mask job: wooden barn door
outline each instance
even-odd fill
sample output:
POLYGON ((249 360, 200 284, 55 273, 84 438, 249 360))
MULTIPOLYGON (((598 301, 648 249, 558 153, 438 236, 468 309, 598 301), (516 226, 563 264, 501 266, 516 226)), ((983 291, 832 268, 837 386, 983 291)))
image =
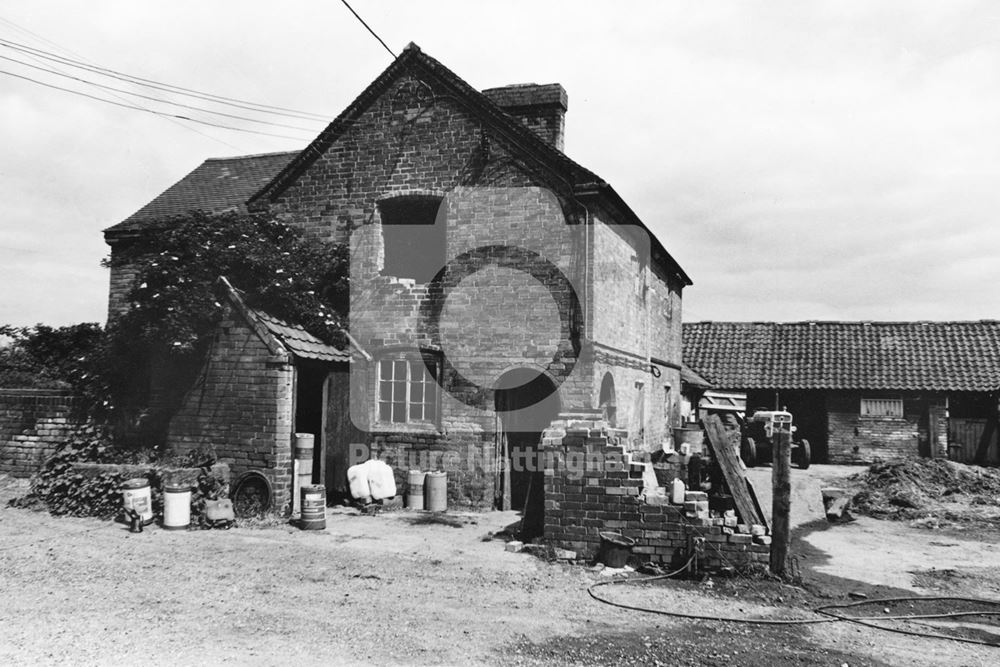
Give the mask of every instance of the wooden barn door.
POLYGON ((341 496, 349 495, 347 472, 350 463, 349 457, 351 443, 367 443, 365 433, 356 427, 351 417, 350 404, 350 372, 346 364, 338 367, 327 376, 324 423, 324 479, 328 499, 333 500, 341 496))

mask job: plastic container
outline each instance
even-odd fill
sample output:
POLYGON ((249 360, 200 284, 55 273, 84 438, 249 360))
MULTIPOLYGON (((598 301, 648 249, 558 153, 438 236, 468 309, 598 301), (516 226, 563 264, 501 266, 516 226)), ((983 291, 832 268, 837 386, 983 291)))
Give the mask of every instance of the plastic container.
POLYGON ((447 472, 427 472, 425 479, 425 508, 429 511, 442 512, 447 510, 447 472))
POLYGON ((367 465, 370 494, 374 500, 383 500, 395 497, 396 493, 396 488, 394 474, 392 469, 389 465, 382 461, 376 460, 370 460, 367 465))
POLYGON ((366 503, 371 501, 371 493, 368 474, 368 461, 352 466, 348 469, 347 476, 352 497, 366 503))
POLYGON ((324 485, 306 485, 301 488, 301 516, 299 524, 302 530, 326 530, 326 497, 324 485))
POLYGON ((625 566, 631 553, 635 541, 630 538, 625 537, 617 533, 607 532, 600 533, 601 540, 601 544, 597 559, 598 561, 611 568, 621 568, 625 566))
POLYGON ((150 482, 145 478, 134 478, 126 481, 122 484, 123 506, 126 510, 130 509, 135 511, 139 514, 143 524, 147 525, 153 522, 154 518, 151 501, 150 482))
POLYGON ((192 490, 190 486, 185 484, 165 484, 163 488, 164 511, 163 516, 163 528, 167 530, 185 530, 189 528, 192 490))
POLYGON ((670 488, 671 490, 671 502, 674 504, 683 504, 685 500, 686 487, 683 481, 678 478, 674 478, 670 488))
POLYGON ((426 472, 418 470, 410 470, 408 474, 408 481, 407 506, 411 509, 420 510, 424 510, 424 488, 426 472))

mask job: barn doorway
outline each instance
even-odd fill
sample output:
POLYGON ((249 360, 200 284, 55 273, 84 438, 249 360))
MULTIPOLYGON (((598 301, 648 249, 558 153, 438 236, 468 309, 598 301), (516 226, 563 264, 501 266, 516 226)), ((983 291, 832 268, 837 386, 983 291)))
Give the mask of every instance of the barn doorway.
POLYGON ((522 532, 528 534, 538 530, 531 537, 538 536, 543 520, 544 494, 544 462, 538 450, 542 432, 559 415, 560 403, 554 383, 545 375, 536 369, 520 368, 506 372, 497 382, 495 393, 495 407, 498 418, 498 435, 504 445, 502 449, 508 466, 499 484, 504 491, 499 507, 523 511, 522 532))

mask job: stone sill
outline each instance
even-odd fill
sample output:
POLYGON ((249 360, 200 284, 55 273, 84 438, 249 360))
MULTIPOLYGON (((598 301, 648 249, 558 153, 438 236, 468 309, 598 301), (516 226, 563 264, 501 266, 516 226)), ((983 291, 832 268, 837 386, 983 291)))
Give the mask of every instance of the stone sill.
POLYGON ((432 434, 440 434, 441 430, 437 425, 429 423, 392 423, 378 422, 370 426, 370 433, 379 435, 400 434, 419 434, 423 435, 432 434))

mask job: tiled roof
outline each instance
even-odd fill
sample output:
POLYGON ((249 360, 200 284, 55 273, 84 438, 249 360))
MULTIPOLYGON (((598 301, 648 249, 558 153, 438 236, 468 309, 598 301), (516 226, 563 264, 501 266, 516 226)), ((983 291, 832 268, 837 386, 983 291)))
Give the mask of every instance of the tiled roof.
POLYGON ((290 162, 297 152, 282 152, 238 157, 208 159, 198 167, 122 222, 107 229, 106 233, 134 232, 158 227, 171 217, 185 214, 193 210, 200 210, 210 213, 233 211, 246 212, 246 201, 266 184, 290 162))
POLYGON ((338 362, 350 362, 350 353, 324 343, 298 325, 293 325, 259 310, 247 308, 292 354, 300 358, 338 362))
POLYGON ((984 320, 959 322, 801 322, 797 323, 745 322, 705 322, 684 324, 684 362, 719 387, 734 389, 865 389, 967 391, 1000 391, 1000 322, 984 320))
POLYGON ((691 386, 703 388, 708 388, 712 386, 710 382, 697 373, 686 364, 682 364, 681 373, 681 378, 682 382, 691 386))

